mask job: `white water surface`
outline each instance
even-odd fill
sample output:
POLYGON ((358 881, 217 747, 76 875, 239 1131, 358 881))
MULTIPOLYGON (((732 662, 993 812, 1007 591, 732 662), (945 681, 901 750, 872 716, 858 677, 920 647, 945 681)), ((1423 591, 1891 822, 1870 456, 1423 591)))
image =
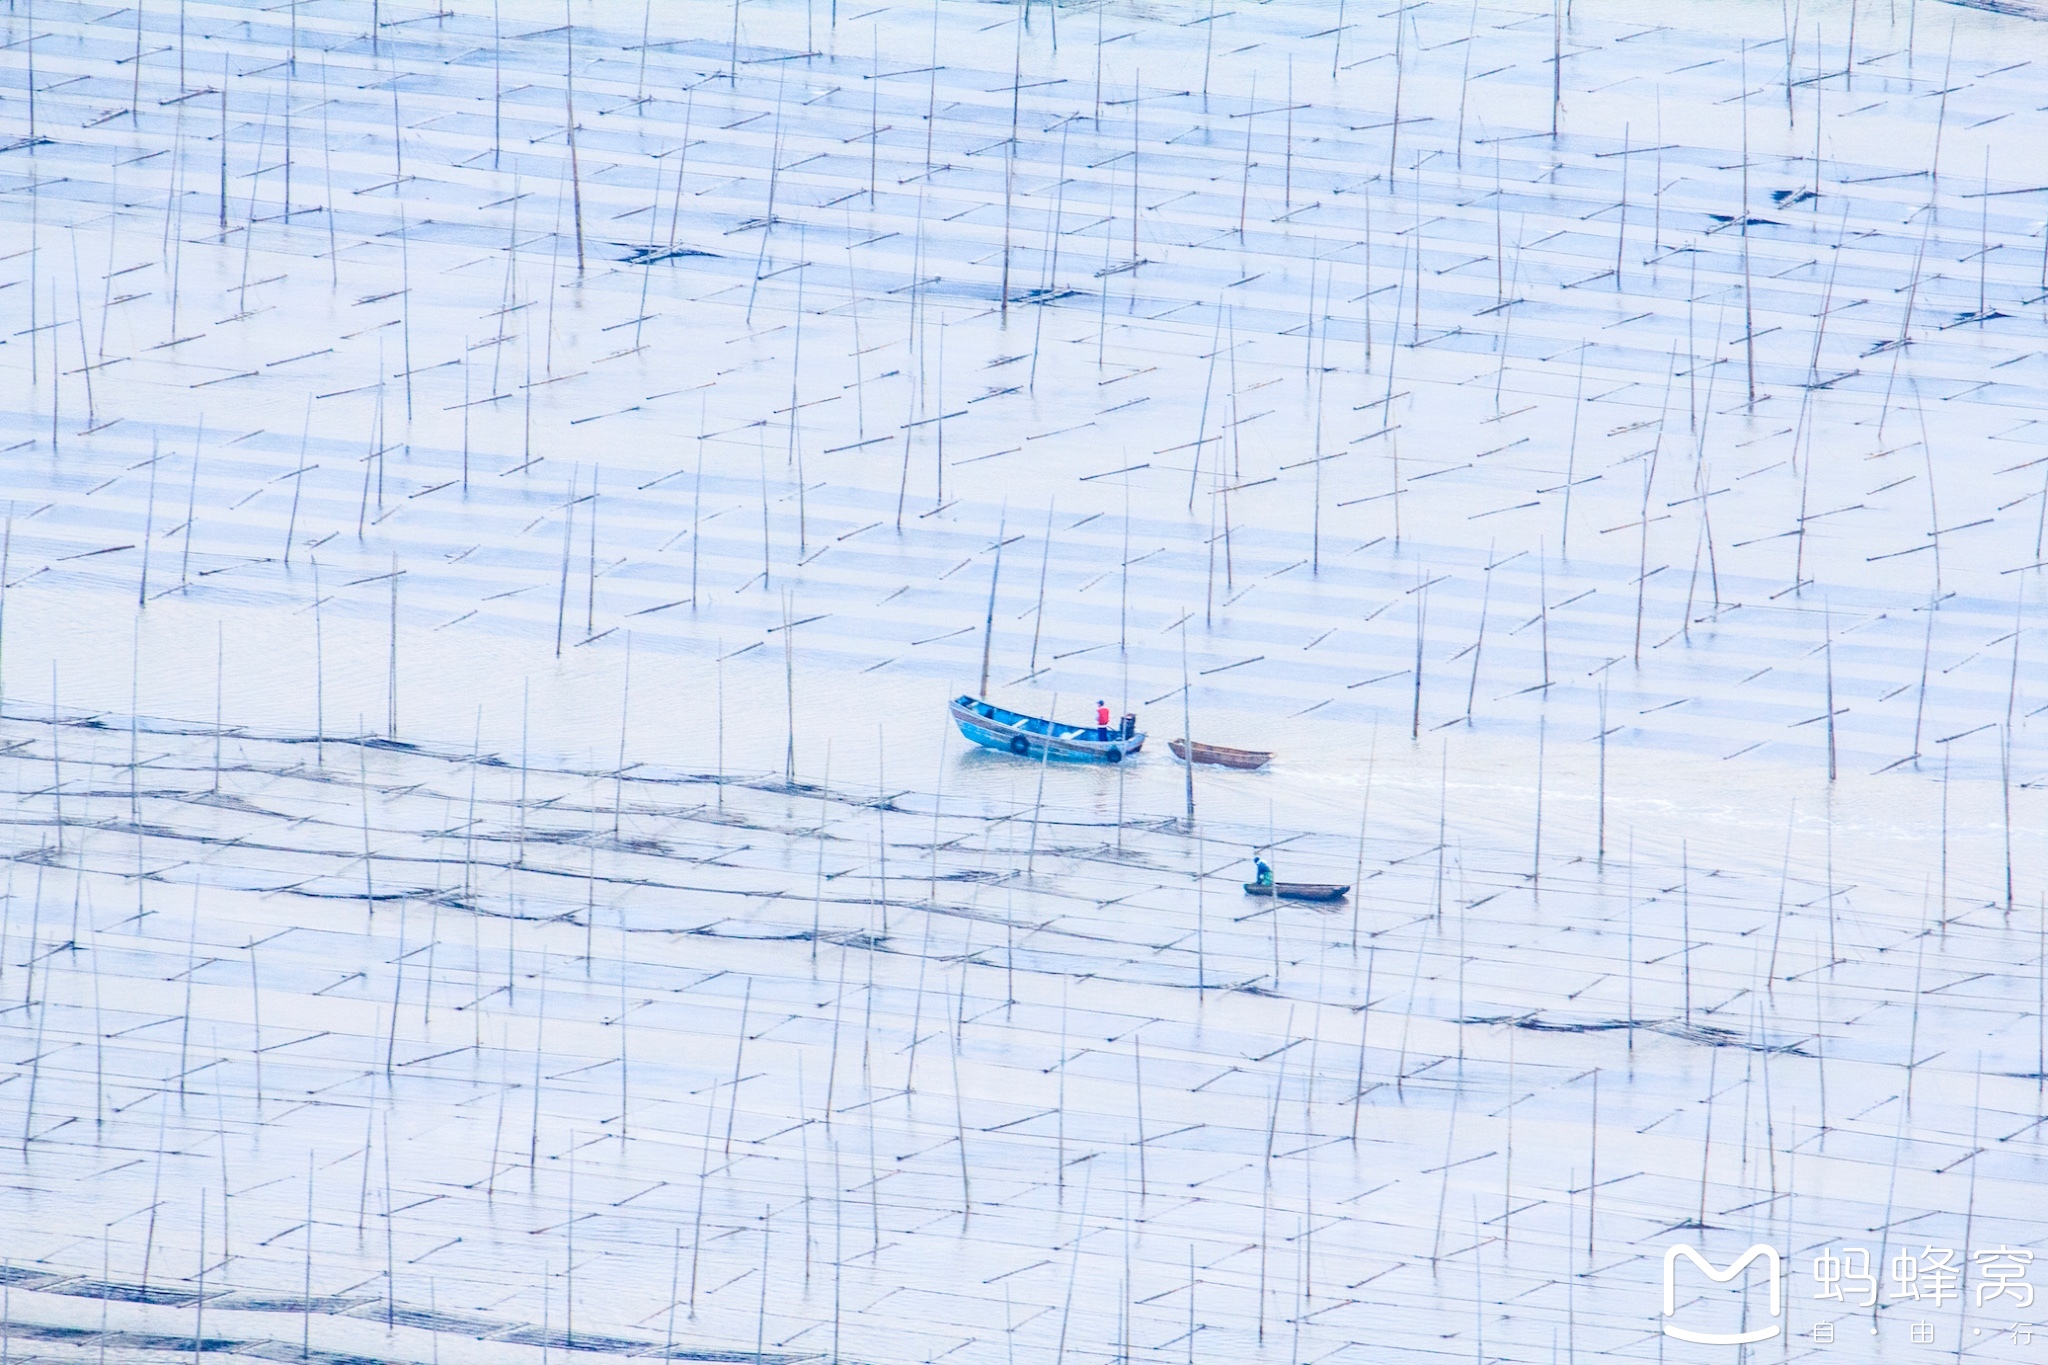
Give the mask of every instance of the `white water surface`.
MULTIPOLYGON (((849 3, 413 7, 345 2, 39 4, 0 15, 0 452, 9 508, 0 572, 0 728, 10 800, 0 963, 0 1193, 7 1358, 159 1360, 189 1352, 404 1361, 604 1357, 1014 1361, 1734 1359, 1661 1334, 1662 1255, 1686 1239, 1721 1261, 1760 1241, 1786 1258, 1780 1358, 2039 1360, 2017 1296, 1851 1309, 1814 1298, 1821 1250, 2041 1249, 2044 921, 2041 587, 2048 467, 2040 24, 1944 4, 1462 6, 849 3), (1040 768, 963 744, 943 706, 979 680, 1029 713, 1137 712, 1148 744, 1120 768, 1040 768), (1288 878, 1354 885, 1334 910, 1244 897, 1254 850, 1288 878), (1262 772, 1184 771, 1165 750, 1181 732, 1278 755, 1262 772)), ((1763 1311, 1756 1277, 1746 1304, 1695 1281, 1680 1316, 1728 1331, 1763 1311)))

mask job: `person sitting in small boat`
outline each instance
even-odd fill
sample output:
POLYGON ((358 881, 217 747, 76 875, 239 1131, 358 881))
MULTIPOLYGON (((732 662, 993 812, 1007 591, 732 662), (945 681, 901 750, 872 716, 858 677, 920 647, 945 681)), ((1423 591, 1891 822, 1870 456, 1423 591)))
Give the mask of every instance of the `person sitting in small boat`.
POLYGON ((1265 887, 1271 887, 1274 883, 1273 871, 1261 856, 1255 856, 1255 881, 1258 886, 1265 887))
POLYGON ((1110 712, 1104 700, 1099 699, 1097 704, 1096 721, 1098 733, 1097 737, 1099 741, 1107 741, 1109 737, 1110 712))

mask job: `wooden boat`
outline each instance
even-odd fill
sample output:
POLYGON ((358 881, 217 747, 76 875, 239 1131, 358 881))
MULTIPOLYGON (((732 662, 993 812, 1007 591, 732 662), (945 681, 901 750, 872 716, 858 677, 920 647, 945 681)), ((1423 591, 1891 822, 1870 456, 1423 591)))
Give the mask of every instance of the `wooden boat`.
POLYGON ((1332 902, 1344 899, 1350 890, 1348 885, 1278 882, 1267 884, 1254 882, 1242 884, 1247 895, 1313 902, 1332 902))
POLYGON ((1270 762, 1273 756, 1271 752, 1239 749, 1199 742, 1190 742, 1176 738, 1169 740, 1169 748, 1176 758, 1187 762, 1191 748, 1194 763, 1217 765, 1244 770, 1258 769, 1270 762))
POLYGON ((963 735, 973 743, 1035 761, 1119 763, 1142 748, 1146 736, 1135 728, 1135 716, 1126 715, 1121 725, 1109 728, 1106 735, 1099 727, 1069 725, 1008 710, 965 693, 949 702, 949 713, 963 735))

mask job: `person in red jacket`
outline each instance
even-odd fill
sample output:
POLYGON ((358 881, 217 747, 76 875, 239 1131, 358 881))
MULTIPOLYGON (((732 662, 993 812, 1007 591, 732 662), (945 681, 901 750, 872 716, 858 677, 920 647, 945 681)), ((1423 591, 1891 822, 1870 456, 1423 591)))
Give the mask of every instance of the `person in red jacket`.
POLYGON ((1096 719, 1098 731, 1098 740, 1107 741, 1109 737, 1110 712, 1105 700, 1099 699, 1097 704, 1096 719))

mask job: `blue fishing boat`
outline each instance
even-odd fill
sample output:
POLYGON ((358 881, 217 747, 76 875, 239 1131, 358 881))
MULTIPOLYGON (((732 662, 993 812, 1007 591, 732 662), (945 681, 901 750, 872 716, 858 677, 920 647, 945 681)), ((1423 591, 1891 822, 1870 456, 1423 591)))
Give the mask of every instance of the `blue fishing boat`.
POLYGON ((950 702, 950 714, 964 736, 975 744, 1034 760, 1117 763, 1142 749, 1146 736, 1136 730, 1136 717, 1127 713, 1119 725, 1108 728, 1061 724, 1048 719, 1024 715, 964 693, 950 702))

